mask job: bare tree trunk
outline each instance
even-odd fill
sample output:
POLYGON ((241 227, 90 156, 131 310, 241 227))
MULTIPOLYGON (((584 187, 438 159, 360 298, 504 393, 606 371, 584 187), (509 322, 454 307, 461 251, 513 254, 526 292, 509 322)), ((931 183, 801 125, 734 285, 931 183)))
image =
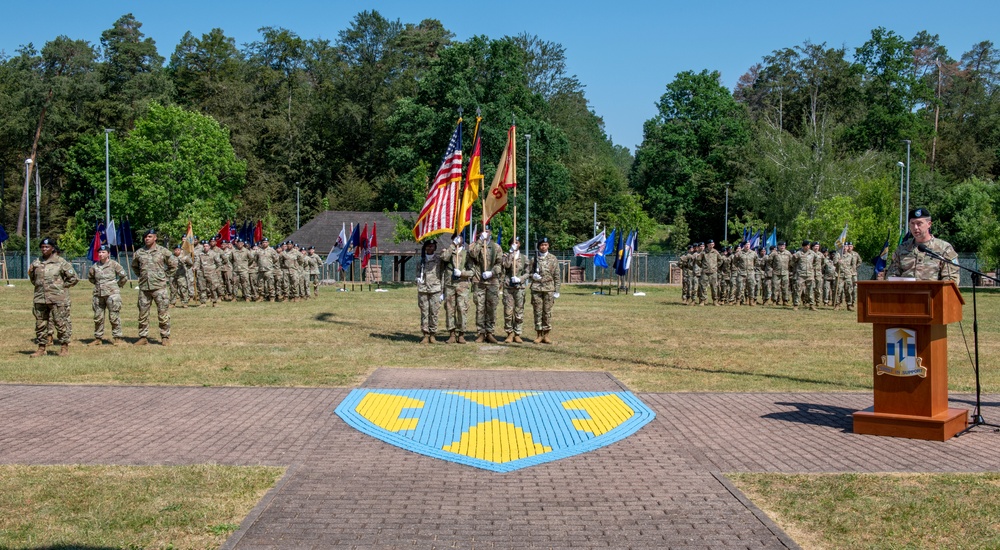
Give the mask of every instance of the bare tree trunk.
POLYGON ((47 107, 53 95, 53 90, 51 87, 43 105, 36 131, 31 151, 30 158, 31 162, 27 169, 27 173, 20 206, 16 234, 19 236, 23 235, 25 214, 28 203, 28 187, 32 174, 35 169, 38 144, 39 142, 47 107))

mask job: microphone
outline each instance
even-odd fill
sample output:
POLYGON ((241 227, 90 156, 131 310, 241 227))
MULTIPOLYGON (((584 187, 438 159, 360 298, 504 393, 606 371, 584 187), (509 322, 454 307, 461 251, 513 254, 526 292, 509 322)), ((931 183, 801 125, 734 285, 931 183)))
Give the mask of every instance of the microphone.
POLYGON ((939 254, 933 251, 923 244, 918 244, 917 247, 918 250, 938 260, 946 262, 951 262, 948 260, 939 254))
POLYGON ((917 247, 918 250, 925 253, 930 254, 934 254, 927 246, 923 244, 919 244, 917 247))

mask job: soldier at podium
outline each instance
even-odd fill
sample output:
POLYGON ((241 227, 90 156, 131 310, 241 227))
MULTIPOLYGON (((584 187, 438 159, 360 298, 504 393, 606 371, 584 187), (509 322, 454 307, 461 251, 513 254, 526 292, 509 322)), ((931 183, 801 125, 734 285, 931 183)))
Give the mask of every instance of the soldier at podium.
POLYGON ((932 223, 930 212, 925 208, 918 208, 910 212, 908 227, 913 238, 902 243, 896 249, 886 273, 888 277, 907 277, 919 280, 950 280, 958 284, 960 280, 960 271, 958 267, 958 256, 951 244, 943 240, 933 237, 930 231, 932 223), (926 249, 949 261, 942 261, 918 249, 922 244, 926 249))

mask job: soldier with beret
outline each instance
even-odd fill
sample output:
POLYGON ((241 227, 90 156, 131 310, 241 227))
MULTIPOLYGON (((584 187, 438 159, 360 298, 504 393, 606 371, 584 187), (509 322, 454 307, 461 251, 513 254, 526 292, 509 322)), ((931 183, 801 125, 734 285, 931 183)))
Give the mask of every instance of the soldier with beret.
POLYGON ((789 299, 789 293, 791 289, 790 276, 793 267, 794 257, 792 253, 787 249, 787 244, 784 240, 777 243, 777 250, 771 254, 771 263, 773 272, 772 289, 774 303, 777 305, 780 297, 781 305, 787 306, 789 299))
POLYGON ((239 238, 235 238, 235 248, 229 252, 232 264, 234 293, 234 299, 236 299, 235 294, 237 288, 241 296, 242 301, 252 301, 252 292, 250 284, 250 264, 252 254, 250 250, 246 248, 243 240, 239 238))
POLYGON ((503 252, 500 246, 491 239, 492 235, 490 228, 486 226, 480 234, 477 242, 470 246, 468 264, 473 273, 474 299, 477 310, 476 320, 477 328, 477 343, 498 343, 494 335, 496 315, 496 307, 500 299, 500 289, 503 272, 502 262, 503 252))
POLYGON ((445 264, 445 301, 446 327, 450 334, 447 343, 466 343, 464 336, 467 326, 468 304, 473 272, 467 265, 468 261, 468 252, 464 246, 462 235, 456 235, 453 239, 452 244, 441 253, 441 259, 445 264))
POLYGON ((794 260, 793 263, 795 275, 795 281, 793 293, 793 310, 797 310, 801 300, 812 310, 816 310, 813 300, 814 265, 811 240, 803 240, 801 249, 793 255, 794 260))
POLYGON ((437 241, 432 239, 424 242, 422 246, 420 263, 417 276, 418 306, 420 311, 422 338, 420 344, 430 344, 437 343, 435 337, 438 327, 439 310, 442 299, 443 285, 442 283, 445 275, 445 264, 437 253, 437 241))
POLYGON ((155 230, 151 229, 144 234, 144 247, 136 251, 132 263, 132 268, 138 277, 139 289, 138 306, 139 314, 138 318, 139 338, 137 345, 148 345, 149 314, 152 302, 156 303, 161 340, 161 344, 165 346, 170 344, 170 325, 168 280, 177 268, 177 259, 165 248, 157 244, 157 235, 155 230))
POLYGON ((906 277, 921 280, 950 280, 958 284, 960 280, 960 271, 958 267, 958 255, 950 243, 934 237, 931 233, 932 220, 930 212, 925 208, 918 208, 910 212, 908 226, 913 238, 900 244, 893 253, 892 259, 887 269, 887 277, 906 277), (924 247, 928 252, 920 251, 919 246, 924 247), (934 254, 944 259, 935 258, 934 254))
POLYGON ((318 289, 320 278, 320 273, 323 263, 322 259, 315 251, 315 246, 309 246, 307 250, 307 258, 309 263, 308 274, 309 284, 311 284, 311 296, 314 298, 318 296, 318 289))
POLYGON ((523 343, 521 337, 523 325, 526 282, 530 274, 528 257, 520 253, 520 240, 516 235, 512 240, 509 250, 503 257, 504 284, 503 293, 505 330, 507 334, 506 343, 523 343))
POLYGON ((54 239, 43 238, 40 245, 41 257, 35 259, 28 268, 28 277, 34 286, 33 313, 36 321, 35 326, 37 349, 30 357, 40 357, 45 355, 50 321, 54 324, 57 337, 54 342, 60 344, 59 356, 65 356, 68 352, 68 348, 72 333, 69 288, 77 284, 79 280, 71 264, 56 253, 54 239))
POLYGON ((173 252, 178 264, 178 268, 174 273, 170 280, 170 295, 171 293, 170 305, 173 306, 179 302, 181 308, 187 308, 190 297, 191 283, 189 278, 193 271, 193 261, 190 255, 183 251, 181 245, 176 245, 173 252))
POLYGON ((272 302, 276 301, 277 285, 277 279, 275 271, 278 258, 277 252, 270 246, 268 238, 263 237, 258 249, 255 254, 255 259, 258 272, 258 293, 257 301, 262 301, 266 300, 272 302))
POLYGON ((89 268, 88 279, 94 286, 93 297, 93 306, 95 326, 94 339, 89 345, 101 345, 105 327, 105 309, 112 328, 113 345, 119 345, 123 343, 123 334, 120 316, 122 301, 119 290, 129 281, 125 269, 116 261, 111 259, 108 245, 102 245, 98 251, 99 261, 89 268))
POLYGON ((218 247, 212 248, 209 242, 201 241, 202 253, 196 256, 194 262, 198 273, 199 301, 201 306, 206 306, 207 299, 211 299, 212 307, 216 307, 220 295, 221 283, 219 276, 219 271, 222 266, 222 259, 217 251, 218 247))
POLYGON ((227 239, 223 239, 218 251, 221 261, 221 265, 219 270, 220 280, 220 291, 223 301, 233 301, 235 298, 235 288, 232 263, 232 252, 233 250, 231 242, 227 239))
POLYGON ((723 297, 720 293, 718 274, 719 269, 723 261, 723 257, 716 248, 713 239, 706 242, 704 251, 700 254, 698 264, 701 270, 701 278, 699 292, 699 305, 704 306, 707 298, 708 290, 710 290, 712 299, 715 305, 719 306, 723 297))
POLYGON ((845 254, 849 259, 849 282, 846 295, 847 301, 847 310, 851 311, 855 305, 857 294, 858 270, 862 263, 862 258, 856 251, 852 242, 847 242, 845 248, 845 254))
POLYGON ((561 282, 560 271, 557 258, 548 252, 550 244, 548 237, 544 237, 538 242, 537 252, 530 270, 531 274, 531 298, 535 327, 537 336, 533 343, 542 343, 549 344, 553 343, 548 336, 551 329, 551 317, 554 300, 559 297, 559 290, 561 282))

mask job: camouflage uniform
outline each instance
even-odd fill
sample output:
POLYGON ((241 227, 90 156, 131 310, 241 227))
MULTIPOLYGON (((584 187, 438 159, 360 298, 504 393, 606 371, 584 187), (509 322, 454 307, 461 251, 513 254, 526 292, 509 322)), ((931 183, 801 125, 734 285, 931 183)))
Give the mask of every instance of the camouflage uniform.
POLYGON ((762 305, 765 301, 763 297, 763 283, 765 272, 765 257, 762 249, 758 252, 753 253, 754 259, 754 274, 752 280, 753 284, 753 288, 751 292, 752 298, 755 302, 759 300, 762 305))
POLYGON ((323 263, 322 258, 312 250, 310 250, 306 257, 309 261, 308 275, 311 286, 312 296, 315 297, 318 295, 318 289, 320 278, 320 273, 323 263))
POLYGON ((692 249, 689 248, 685 253, 681 254, 678 260, 678 265, 681 271, 682 289, 682 303, 687 303, 693 299, 693 296, 691 292, 691 274, 690 261, 692 253, 692 249))
POLYGON ((834 305, 835 309, 839 309, 841 303, 847 300, 850 284, 850 264, 851 260, 848 255, 842 255, 837 258, 835 262, 836 274, 836 286, 834 300, 834 305))
POLYGON ((231 258, 233 271, 234 295, 235 298, 235 289, 238 289, 243 300, 247 301, 251 300, 253 295, 250 285, 250 264, 252 252, 245 248, 236 248, 231 251, 231 258))
POLYGON ((175 305, 179 300, 185 308, 191 297, 191 283, 190 278, 193 268, 193 261, 190 255, 182 251, 179 256, 176 256, 178 263, 177 269, 171 277, 170 282, 170 302, 171 306, 175 305))
POLYGON ((468 305, 472 273, 467 267, 468 251, 464 248, 452 244, 439 255, 445 264, 444 272, 445 284, 445 301, 446 327, 449 332, 456 332, 460 335, 467 330, 468 305), (461 273, 457 277, 454 273, 455 269, 461 273))
POLYGON ((33 313, 36 321, 35 325, 36 341, 43 353, 42 347, 48 342, 50 320, 54 325, 57 337, 53 342, 68 346, 72 335, 70 312, 71 303, 68 289, 80 281, 70 263, 54 252, 47 259, 37 258, 29 265, 28 276, 34 286, 33 313))
POLYGON ((490 239, 481 239, 470 247, 468 264, 473 272, 474 299, 477 310, 476 319, 477 333, 484 337, 494 335, 496 316, 496 307, 500 299, 500 290, 503 273, 502 261, 503 252, 500 246, 490 239), (487 272, 490 276, 486 277, 487 272))
POLYGON ((93 298, 93 306, 95 327, 94 336, 96 340, 101 340, 104 334, 105 326, 105 310, 107 310, 112 329, 112 335, 116 340, 123 337, 120 315, 122 301, 119 289, 127 283, 128 277, 123 267, 114 260, 108 259, 106 263, 99 262, 90 267, 88 274, 88 280, 94 285, 93 298))
POLYGON ((219 277, 219 272, 222 266, 223 261, 221 257, 213 248, 195 257, 196 268, 199 275, 198 281, 199 291, 199 300, 202 305, 206 304, 207 298, 210 298, 213 305, 216 304, 220 296, 221 284, 219 277))
POLYGON ((279 263, 281 271, 281 281, 282 299, 294 300, 298 298, 298 288, 296 276, 297 260, 294 251, 288 249, 279 253, 279 263))
POLYGON ((784 250, 776 250, 770 255, 773 274, 772 287, 773 300, 777 304, 780 298, 782 305, 787 305, 789 300, 790 284, 789 276, 793 267, 794 257, 791 252, 786 249, 784 250))
POLYGON ((443 288, 442 281, 445 275, 451 276, 445 273, 445 263, 437 253, 422 257, 417 280, 418 303, 421 319, 421 331, 427 341, 435 335, 438 329, 439 310, 443 288))
POLYGON ((255 256, 258 273, 258 299, 273 301, 276 299, 277 290, 276 285, 277 285, 275 269, 278 258, 278 254, 276 250, 269 246, 262 246, 256 251, 255 256))
POLYGON ((700 286, 699 291, 699 303, 704 304, 707 298, 706 286, 710 289, 713 302, 719 304, 721 300, 718 277, 718 270, 723 258, 721 254, 715 248, 705 250, 700 254, 698 262, 701 270, 700 286))
POLYGON ((814 274, 813 269, 814 263, 811 249, 800 250, 794 254, 794 269, 796 276, 792 300, 794 308, 797 308, 801 300, 811 308, 815 308, 813 301, 813 288, 814 274))
POLYGON ((736 253, 732 260, 734 265, 732 269, 736 276, 735 293, 733 299, 734 303, 750 305, 753 303, 752 291, 753 287, 751 280, 753 273, 756 254, 746 249, 742 249, 736 253))
POLYGON ((504 278, 503 296, 504 306, 504 327, 507 334, 521 336, 523 324, 526 281, 530 274, 528 258, 518 250, 506 253, 503 258, 504 278), (512 279, 517 277, 517 283, 512 279))
POLYGON ((960 271, 958 267, 958 256, 951 244, 941 239, 931 237, 924 245, 931 251, 945 258, 947 262, 938 260, 917 249, 918 243, 912 240, 905 241, 896 248, 886 272, 886 277, 910 277, 920 280, 950 280, 958 284, 960 280, 960 271))
POLYGON ((177 268, 177 259, 164 247, 155 244, 151 247, 142 247, 135 252, 132 262, 132 267, 138 278, 139 295, 138 300, 138 326, 140 338, 147 338, 149 330, 149 313, 152 302, 156 302, 159 327, 161 338, 170 338, 170 326, 168 280, 177 268))
MULTIPOLYGON (((850 277, 846 295, 849 306, 853 307, 856 301, 858 276, 858 270, 862 263, 861 255, 852 249, 849 254, 851 258, 849 265, 850 265, 850 277)), ((955 272, 956 278, 956 282, 958 282, 958 271, 956 268, 955 272)))
POLYGON ((773 286, 774 269, 773 264, 773 259, 772 255, 774 251, 769 251, 769 253, 763 256, 763 273, 761 297, 762 303, 765 303, 772 300, 777 301, 772 290, 773 286))
POLYGON ((823 300, 823 277, 824 261, 825 255, 814 247, 813 254, 813 304, 816 305, 821 304, 823 300))
POLYGON ((308 281, 308 275, 311 263, 306 254, 298 249, 292 249, 296 256, 296 264, 295 268, 296 276, 296 280, 298 287, 298 293, 301 298, 308 299, 310 296, 308 281))
POLYGON ((700 261, 701 255, 704 250, 703 244, 698 246, 689 260, 689 264, 691 267, 692 286, 691 291, 691 300, 690 304, 694 305, 698 303, 699 299, 704 300, 705 290, 702 281, 702 271, 700 261))
POLYGON ((535 257, 531 269, 531 302, 533 310, 534 323, 536 331, 548 333, 551 329, 551 314, 555 299, 554 294, 559 292, 561 281, 559 265, 556 257, 550 253, 542 254, 538 253, 535 257))
POLYGON ((225 301, 232 301, 235 297, 235 293, 232 260, 232 255, 233 249, 227 244, 217 251, 221 260, 221 265, 219 271, 221 280, 220 285, 220 293, 225 301))
POLYGON ((829 254, 824 256, 823 261, 823 266, 822 270, 823 280, 822 299, 823 303, 828 305, 833 306, 836 292, 836 288, 837 268, 835 258, 831 258, 829 254))
POLYGON ((259 296, 259 291, 258 284, 260 275, 257 266, 257 252, 260 247, 255 246, 247 250, 249 251, 248 265, 249 288, 250 290, 249 299, 253 301, 257 300, 259 296))

